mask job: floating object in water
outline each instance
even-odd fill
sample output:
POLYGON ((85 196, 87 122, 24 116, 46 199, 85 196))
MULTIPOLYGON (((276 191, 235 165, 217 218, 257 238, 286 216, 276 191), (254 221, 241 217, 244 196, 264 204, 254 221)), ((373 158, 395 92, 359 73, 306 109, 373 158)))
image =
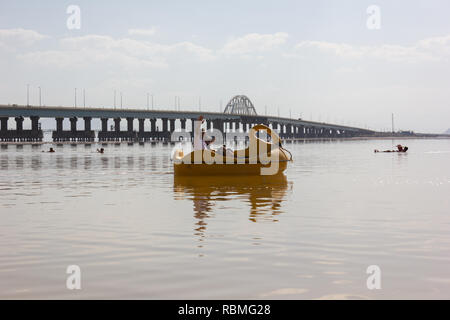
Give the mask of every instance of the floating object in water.
POLYGON ((385 153, 398 152, 403 153, 407 152, 408 148, 409 149, 407 146, 403 146, 399 144, 399 145, 395 146, 397 147, 397 150, 388 150, 380 151, 377 149, 374 150, 375 153, 381 153, 379 152, 385 153))
POLYGON ((231 175, 244 175, 248 176, 263 175, 274 175, 283 172, 287 167, 287 163, 292 160, 292 156, 289 151, 282 147, 278 135, 268 127, 263 125, 256 125, 249 131, 249 144, 247 148, 231 152, 220 152, 213 150, 195 150, 185 156, 182 150, 176 150, 174 157, 174 174, 178 176, 208 176, 231 175), (265 141, 258 137, 260 132, 265 132, 271 141, 265 141))

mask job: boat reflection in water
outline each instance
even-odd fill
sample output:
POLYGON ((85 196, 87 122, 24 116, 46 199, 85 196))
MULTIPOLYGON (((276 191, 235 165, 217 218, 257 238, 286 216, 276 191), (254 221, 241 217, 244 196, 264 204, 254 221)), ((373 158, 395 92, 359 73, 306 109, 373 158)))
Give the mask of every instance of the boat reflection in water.
POLYGON ((233 208, 229 210, 240 211, 244 210, 243 204, 249 204, 249 220, 256 222, 263 220, 278 221, 278 216, 282 211, 282 203, 291 184, 283 173, 270 176, 208 176, 200 177, 178 176, 174 176, 174 189, 175 199, 188 199, 193 201, 193 207, 194 215, 197 220, 196 227, 196 234, 202 236, 206 228, 207 224, 206 220, 214 214, 214 208, 221 204, 221 208, 225 206, 233 208), (232 205, 231 201, 238 201, 237 205, 232 205))

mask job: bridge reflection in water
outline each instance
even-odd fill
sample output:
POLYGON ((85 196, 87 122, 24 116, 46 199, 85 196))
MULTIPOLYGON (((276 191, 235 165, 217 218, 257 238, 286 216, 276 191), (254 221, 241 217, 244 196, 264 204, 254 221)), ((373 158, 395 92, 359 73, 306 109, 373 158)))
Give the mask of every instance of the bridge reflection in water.
POLYGON ((291 190, 292 184, 283 173, 271 176, 222 176, 200 177, 174 177, 174 195, 176 200, 182 200, 187 199, 192 200, 194 216, 197 220, 195 228, 195 234, 203 238, 207 225, 207 219, 212 217, 214 207, 220 203, 235 200, 246 200, 249 205, 249 220, 255 222, 266 220, 277 222, 279 214, 282 213, 282 204, 288 191, 291 190))

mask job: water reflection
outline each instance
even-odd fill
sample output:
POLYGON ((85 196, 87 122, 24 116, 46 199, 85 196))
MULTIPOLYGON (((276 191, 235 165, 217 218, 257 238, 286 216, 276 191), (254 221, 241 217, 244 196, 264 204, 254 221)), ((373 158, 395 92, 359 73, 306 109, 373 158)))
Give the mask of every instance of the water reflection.
POLYGON ((175 199, 192 199, 194 216, 197 220, 195 230, 196 235, 203 236, 206 229, 207 224, 206 220, 212 216, 214 207, 220 202, 224 202, 236 200, 249 203, 249 220, 255 222, 263 220, 278 221, 278 216, 282 211, 282 204, 290 184, 284 174, 280 174, 273 176, 252 176, 224 177, 174 177, 174 193, 175 199))

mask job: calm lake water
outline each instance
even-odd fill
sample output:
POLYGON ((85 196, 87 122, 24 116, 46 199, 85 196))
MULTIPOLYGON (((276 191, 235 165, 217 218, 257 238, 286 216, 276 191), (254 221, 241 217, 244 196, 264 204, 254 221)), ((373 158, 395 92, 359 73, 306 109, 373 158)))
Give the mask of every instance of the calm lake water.
POLYGON ((282 177, 254 180, 243 177, 222 179, 174 179, 169 158, 172 146, 159 144, 107 146, 104 155, 95 153, 96 146, 55 146, 56 154, 41 153, 50 146, 11 146, 0 148, 0 298, 63 298, 183 299, 212 298, 258 299, 369 298, 450 298, 450 140, 370 140, 296 143, 285 145, 293 154, 294 161, 282 177), (66 285, 68 265, 78 265, 81 269, 82 290, 67 290, 66 285), (377 264, 381 270, 381 290, 368 290, 366 268, 377 264), (390 148, 398 143, 408 144, 408 154, 374 154, 373 149, 390 148))

